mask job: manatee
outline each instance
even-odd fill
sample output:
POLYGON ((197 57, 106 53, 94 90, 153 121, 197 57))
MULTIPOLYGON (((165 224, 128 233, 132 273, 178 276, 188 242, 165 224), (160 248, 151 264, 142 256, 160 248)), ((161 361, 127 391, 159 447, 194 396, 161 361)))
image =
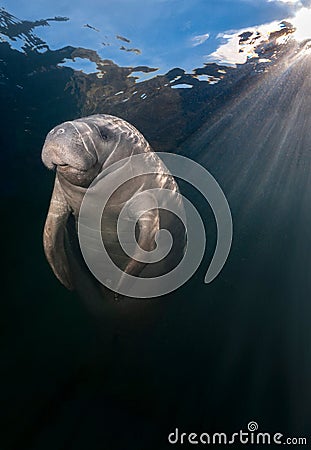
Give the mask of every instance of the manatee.
MULTIPOLYGON (((47 134, 42 151, 42 161, 46 167, 55 171, 55 182, 43 234, 44 252, 55 275, 64 286, 71 290, 83 290, 82 294, 87 295, 89 289, 95 285, 102 292, 106 292, 100 282, 94 278, 84 261, 79 249, 78 230, 78 222, 80 207, 86 192, 91 183, 97 180, 98 175, 104 174, 119 161, 122 170, 131 155, 146 154, 157 166, 157 173, 139 176, 128 180, 111 195, 102 215, 101 230, 102 240, 112 260, 123 272, 138 277, 158 276, 172 270, 181 260, 184 253, 186 238, 185 227, 176 215, 167 210, 155 207, 141 214, 135 228, 136 241, 141 249, 150 252, 155 249, 157 232, 163 228, 171 233, 173 244, 172 249, 162 261, 150 264, 138 261, 125 253, 119 243, 117 233, 117 219, 124 204, 138 193, 157 188, 169 190, 173 193, 179 192, 177 183, 159 157, 153 150, 143 135, 133 126, 121 118, 104 114, 98 114, 62 123, 54 128, 47 134)), ((137 201, 137 208, 144 212, 144 205, 137 201)), ((179 198, 177 208, 183 209, 182 200, 179 198)), ((117 170, 114 175, 118 176, 117 170)))

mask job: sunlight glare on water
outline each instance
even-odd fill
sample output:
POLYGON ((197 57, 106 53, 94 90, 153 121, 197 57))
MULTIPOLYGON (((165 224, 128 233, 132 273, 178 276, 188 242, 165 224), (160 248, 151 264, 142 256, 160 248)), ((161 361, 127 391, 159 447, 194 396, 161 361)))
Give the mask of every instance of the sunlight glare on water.
POLYGON ((295 39, 299 41, 303 41, 303 40, 311 38, 311 25, 310 27, 311 19, 311 8, 301 8, 297 13, 293 20, 292 18, 292 23, 296 29, 295 34, 295 39))

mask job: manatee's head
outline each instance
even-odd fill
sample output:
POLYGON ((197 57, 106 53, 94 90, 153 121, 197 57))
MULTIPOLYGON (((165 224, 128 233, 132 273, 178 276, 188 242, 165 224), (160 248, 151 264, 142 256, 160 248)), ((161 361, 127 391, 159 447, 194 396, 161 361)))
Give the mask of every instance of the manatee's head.
POLYGON ((79 186, 87 187, 98 174, 101 170, 114 162, 127 157, 133 154, 144 152, 150 148, 149 145, 142 135, 131 125, 122 119, 108 115, 96 115, 62 123, 51 130, 48 134, 45 141, 42 152, 42 161, 49 169, 56 169, 69 183, 79 186))

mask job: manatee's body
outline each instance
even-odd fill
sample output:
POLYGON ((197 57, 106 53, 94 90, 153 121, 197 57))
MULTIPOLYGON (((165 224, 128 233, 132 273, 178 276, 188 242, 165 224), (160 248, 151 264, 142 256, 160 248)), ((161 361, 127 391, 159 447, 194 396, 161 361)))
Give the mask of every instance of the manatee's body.
MULTIPOLYGON (((105 174, 114 163, 121 161, 119 169, 110 173, 110 177, 118 177, 123 170, 131 171, 127 161, 122 159, 144 153, 157 167, 156 173, 130 178, 112 194, 103 212, 101 224, 101 233, 103 242, 112 260, 122 271, 136 277, 156 277, 173 269, 183 257, 185 242, 185 230, 179 219, 168 211, 152 206, 153 196, 150 205, 146 205, 146 212, 141 215, 137 223, 136 236, 139 246, 146 251, 154 250, 156 233, 165 227, 171 234, 173 239, 173 247, 164 260, 151 264, 140 262, 126 255, 120 245, 117 233, 117 220, 125 203, 139 193, 152 189, 166 189, 174 193, 178 192, 177 184, 163 163, 144 138, 133 126, 121 119, 108 115, 96 115, 60 124, 47 135, 42 154, 43 163, 50 169, 56 168, 55 184, 44 231, 44 247, 47 258, 57 278, 69 289, 80 289, 82 277, 85 291, 96 282, 85 265, 80 253, 77 235, 77 225, 81 204, 88 188, 93 181, 101 173, 105 174)), ((183 210, 181 198, 179 201, 178 209, 183 210)), ((139 202, 137 208, 145 208, 139 202)), ((96 200, 100 205, 100 197, 96 200)))

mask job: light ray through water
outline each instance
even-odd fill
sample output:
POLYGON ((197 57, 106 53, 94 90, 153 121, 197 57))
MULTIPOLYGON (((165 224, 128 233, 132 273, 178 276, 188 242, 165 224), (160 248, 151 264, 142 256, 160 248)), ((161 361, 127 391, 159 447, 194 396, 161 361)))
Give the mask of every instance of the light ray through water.
MULTIPOLYGON (((299 375, 292 363, 298 353, 308 361, 310 336, 306 318, 310 316, 311 262, 311 210, 310 206, 311 190, 311 56, 308 42, 300 46, 293 41, 289 51, 256 82, 235 97, 216 113, 214 118, 203 125, 199 131, 181 147, 186 154, 191 148, 191 154, 215 176, 227 195, 233 213, 234 233, 232 257, 225 277, 235 290, 234 301, 237 309, 242 302, 244 308, 239 323, 232 321, 232 329, 235 339, 227 340, 219 355, 219 364, 225 368, 221 382, 225 385, 224 392, 230 392, 234 384, 227 372, 234 373, 239 369, 239 359, 235 360, 237 339, 240 343, 238 354, 249 354, 251 345, 253 354, 249 368, 249 391, 253 393, 255 402, 264 417, 264 400, 270 381, 281 370, 283 387, 292 393, 284 400, 291 412, 289 423, 299 428, 300 413, 311 399, 309 391, 303 401, 299 395, 299 385, 292 382, 299 375), (285 354, 279 356, 275 348, 275 360, 266 365, 266 356, 271 350, 271 335, 285 354), (281 332, 282 327, 289 330, 287 336, 281 332), (252 336, 255 340, 251 343, 245 336, 252 336), (245 311, 247 303, 250 309, 245 311)), ((311 374, 306 362, 299 360, 297 366, 304 367, 304 377, 311 374)))

